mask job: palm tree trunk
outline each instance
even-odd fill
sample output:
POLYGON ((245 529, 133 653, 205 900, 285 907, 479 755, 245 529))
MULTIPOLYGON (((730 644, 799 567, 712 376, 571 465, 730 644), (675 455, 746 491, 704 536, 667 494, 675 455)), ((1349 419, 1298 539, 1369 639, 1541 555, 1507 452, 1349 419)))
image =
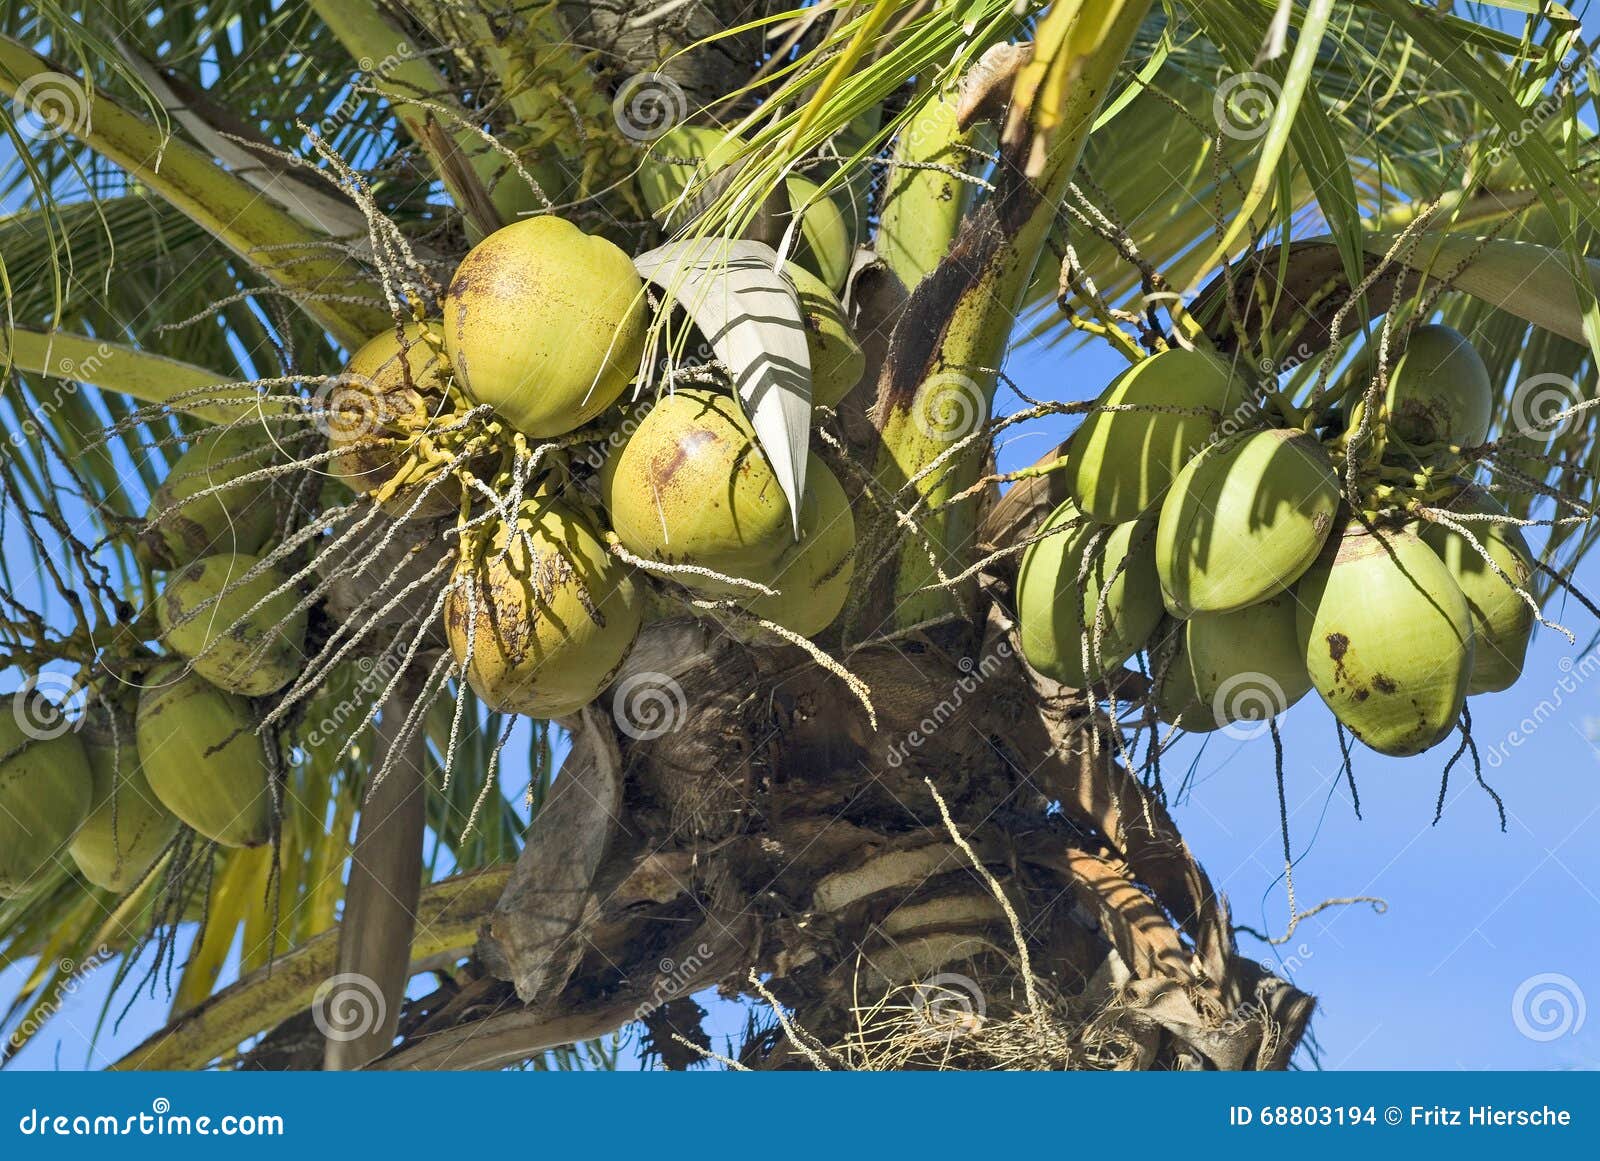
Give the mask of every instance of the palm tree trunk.
POLYGON ((1007 619, 995 607, 981 639, 947 638, 868 647, 849 660, 874 693, 878 728, 836 680, 791 650, 751 650, 690 620, 650 625, 617 688, 669 690, 662 700, 693 709, 659 737, 641 737, 630 706, 584 711, 573 750, 477 948, 478 979, 401 1020, 402 1043, 378 1068, 495 1067, 642 1019, 652 1048, 687 1030, 662 1017, 670 1002, 709 987, 756 994, 756 978, 799 1026, 791 1035, 777 1022, 752 1034, 739 1054, 747 1067, 1285 1067, 1304 1031, 1314 1002, 1237 953, 1227 911, 1157 799, 1117 761, 1114 736, 1078 695, 1045 684, 1018 659, 1007 619))

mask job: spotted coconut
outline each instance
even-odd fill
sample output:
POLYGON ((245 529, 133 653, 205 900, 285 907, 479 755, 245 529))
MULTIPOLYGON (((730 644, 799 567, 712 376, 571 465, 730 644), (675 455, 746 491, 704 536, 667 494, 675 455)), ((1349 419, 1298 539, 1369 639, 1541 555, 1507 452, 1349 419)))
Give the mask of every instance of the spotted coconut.
POLYGON ((1446 738, 1456 725, 1468 687, 1474 652, 1472 617, 1466 598, 1443 561, 1422 541, 1412 527, 1371 530, 1352 520, 1337 532, 1294 588, 1300 642, 1313 686, 1340 721, 1371 749, 1396 757, 1421 753, 1446 738))

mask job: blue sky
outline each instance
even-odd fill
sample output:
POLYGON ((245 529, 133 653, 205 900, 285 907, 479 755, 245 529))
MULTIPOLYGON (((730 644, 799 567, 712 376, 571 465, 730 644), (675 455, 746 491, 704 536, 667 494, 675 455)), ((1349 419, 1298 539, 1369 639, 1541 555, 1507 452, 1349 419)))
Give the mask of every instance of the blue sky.
MULTIPOLYGON (((1441 821, 1432 824, 1448 743, 1418 758, 1394 760, 1357 750, 1355 770, 1365 819, 1357 820, 1340 769, 1331 716, 1312 694, 1282 719, 1296 894, 1302 910, 1326 898, 1374 894, 1389 905, 1381 915, 1365 904, 1330 909, 1303 922, 1287 944, 1275 949, 1241 934, 1241 946, 1319 998, 1315 1061, 1328 1068, 1588 1068, 1600 1065, 1600 1014, 1587 1014, 1588 1001, 1600 1002, 1600 968, 1595 968, 1593 931, 1600 926, 1600 755, 1591 737, 1600 718, 1600 668, 1554 632, 1540 629, 1521 680, 1509 691, 1473 699, 1475 734, 1488 759, 1483 774, 1505 800, 1508 832, 1501 834, 1494 804, 1462 765, 1452 775, 1441 821)), ((1175 818, 1212 879, 1231 899, 1236 921, 1279 935, 1288 924, 1271 741, 1217 736, 1182 741, 1165 765, 1169 787, 1185 786, 1174 805, 1175 818)), ((164 999, 138 998, 120 1031, 105 1030, 91 1059, 87 1042, 113 973, 108 967, 88 975, 47 1032, 22 1054, 15 1067, 76 1068, 114 1058, 163 1020, 164 999)), ((1007 371, 1030 395, 1057 399, 1087 394, 1121 368, 1118 356, 1095 346, 1078 350, 1023 350, 1012 357, 1007 371)), ((1065 426, 1047 421, 1008 435, 1002 467, 1026 465, 1063 437, 1065 426)), ((1587 642, 1598 626, 1575 604, 1549 611, 1587 642)), ((733 1006, 709 1002, 716 1030, 736 1034, 744 1018, 733 1006)), ((1600 594, 1600 564, 1590 560, 1576 578, 1585 591, 1600 594)), ((23 568, 26 558, 14 540, 3 547, 9 563, 23 568)), ((20 969, 0 971, 0 985, 12 986, 20 969)), ((526 753, 515 741, 506 754, 526 753)), ((16 684, 0 674, 0 689, 16 684)))

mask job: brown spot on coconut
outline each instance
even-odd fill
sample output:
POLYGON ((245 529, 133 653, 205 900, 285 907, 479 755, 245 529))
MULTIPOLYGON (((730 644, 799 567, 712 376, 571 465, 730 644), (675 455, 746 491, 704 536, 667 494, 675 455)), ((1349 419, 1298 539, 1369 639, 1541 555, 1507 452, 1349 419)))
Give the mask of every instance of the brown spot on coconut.
POLYGON ((1400 757, 1423 752, 1444 739, 1455 728, 1466 694, 1474 647, 1472 623, 1466 599, 1443 563, 1418 537, 1413 527, 1369 529, 1354 519, 1338 531, 1295 587, 1298 629, 1313 686, 1343 724, 1365 744, 1382 753, 1400 757))

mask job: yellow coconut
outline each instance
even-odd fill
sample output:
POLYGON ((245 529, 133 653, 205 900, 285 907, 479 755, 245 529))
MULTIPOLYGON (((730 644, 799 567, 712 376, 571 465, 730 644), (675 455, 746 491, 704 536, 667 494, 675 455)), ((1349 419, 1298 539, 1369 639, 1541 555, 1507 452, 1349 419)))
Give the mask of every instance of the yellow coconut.
POLYGON ((795 263, 786 263, 784 271, 799 293, 812 375, 812 402, 814 406, 835 406, 863 379, 866 363, 865 354, 848 321, 841 303, 820 279, 795 263))
POLYGON ((260 563, 255 557, 237 554, 206 556, 169 577, 157 603, 157 618, 168 646, 192 661, 195 671, 221 689, 248 696, 263 696, 284 687, 303 668, 307 612, 298 608, 300 594, 277 569, 267 566, 254 576, 247 575, 260 563))
POLYGON ((1529 592, 1535 560, 1519 529, 1513 524, 1472 519, 1473 515, 1505 518, 1506 510, 1493 496, 1476 488, 1465 488, 1449 506, 1457 522, 1470 531, 1478 544, 1440 523, 1424 524, 1421 538, 1440 556, 1464 594, 1472 614, 1475 641, 1468 695, 1507 689, 1520 677, 1535 623, 1535 612, 1518 590, 1529 592), (1487 552, 1494 565, 1485 560, 1479 546, 1487 552))
POLYGON ((446 295, 443 320, 445 345, 461 388, 476 402, 489 404, 517 429, 534 438, 548 438, 573 430, 600 414, 616 400, 637 370, 644 348, 646 328, 643 284, 627 254, 613 244, 554 216, 539 216, 502 228, 471 249, 458 267, 446 295))
POLYGON ((90 811, 94 779, 82 743, 55 707, 30 691, 7 696, 0 707, 0 898, 21 894, 63 864, 69 844, 90 811))
POLYGON ((1214 436, 1251 425, 1257 420, 1243 385, 1223 363, 1210 355, 1174 348, 1150 357, 1120 374, 1095 401, 1100 409, 1089 414, 1069 442, 1065 472, 1070 493, 1083 513, 1102 523, 1119 524, 1135 519, 1159 501, 1184 464, 1214 436))
POLYGON ((750 612, 808 638, 816 636, 831 625, 845 606, 854 572, 855 524, 849 501, 835 474, 814 454, 808 461, 806 492, 800 510, 800 539, 781 555, 773 572, 772 585, 780 592, 776 597, 756 596, 744 605, 750 612))
POLYGON ((271 488, 261 480, 227 486, 242 476, 271 465, 276 451, 264 429, 258 424, 244 423, 197 439, 178 460, 152 496, 138 544, 139 556, 155 568, 176 569, 203 555, 219 552, 256 553, 266 542, 276 526, 277 509, 271 488))
MULTIPOLYGON (((768 583, 780 555, 794 543, 789 506, 778 481, 737 401, 726 395, 693 388, 661 397, 641 420, 624 445, 609 457, 601 473, 601 494, 613 528, 624 547, 641 557, 670 564, 688 564, 730 576, 768 583)), ((719 595, 745 595, 749 592, 690 575, 678 576, 683 583, 719 595)))
POLYGON ((1041 530, 1068 529, 1029 545, 1019 570, 1017 608, 1022 651, 1031 666, 1065 685, 1081 688, 1101 679, 1143 647, 1160 621, 1163 612, 1154 559, 1154 517, 1109 528, 1091 525, 1068 500, 1051 515, 1041 530))
POLYGON ((123 894, 139 882, 168 845, 180 825, 174 815, 162 804, 148 784, 138 753, 134 715, 99 705, 91 708, 81 733, 93 780, 93 802, 89 815, 69 847, 71 856, 88 881, 104 889, 123 894))
POLYGON ((1361 742, 1386 755, 1403 756, 1421 753, 1447 737, 1455 726, 1467 692, 1474 651, 1472 618, 1466 599, 1444 562, 1409 528, 1370 530, 1353 520, 1336 534, 1294 588, 1298 633, 1312 684, 1336 716, 1361 742))
POLYGON ((1234 436, 1205 448, 1182 469, 1162 503, 1157 536, 1156 559, 1166 606, 1175 616, 1186 617, 1199 612, 1225 612, 1246 607, 1290 586, 1317 556, 1332 527, 1340 498, 1340 484, 1327 454, 1315 438, 1303 432, 1272 429, 1234 436))
POLYGON ((444 349, 442 332, 436 324, 409 323, 403 327, 403 339, 392 329, 373 337, 352 356, 334 390, 326 396, 329 449, 335 453, 329 470, 359 495, 387 486, 404 469, 408 474, 384 505, 389 515, 426 519, 451 514, 459 507, 460 489, 451 480, 426 489, 427 478, 406 462, 416 429, 441 412, 448 391, 450 365, 444 349))
POLYGON ((606 550, 586 513, 548 496, 527 500, 519 511, 515 536, 502 524, 477 556, 460 568, 444 609, 446 633, 457 662, 467 666, 468 682, 483 701, 496 710, 546 719, 568 716, 592 701, 612 680, 631 647, 641 625, 644 599, 628 568, 606 550))

